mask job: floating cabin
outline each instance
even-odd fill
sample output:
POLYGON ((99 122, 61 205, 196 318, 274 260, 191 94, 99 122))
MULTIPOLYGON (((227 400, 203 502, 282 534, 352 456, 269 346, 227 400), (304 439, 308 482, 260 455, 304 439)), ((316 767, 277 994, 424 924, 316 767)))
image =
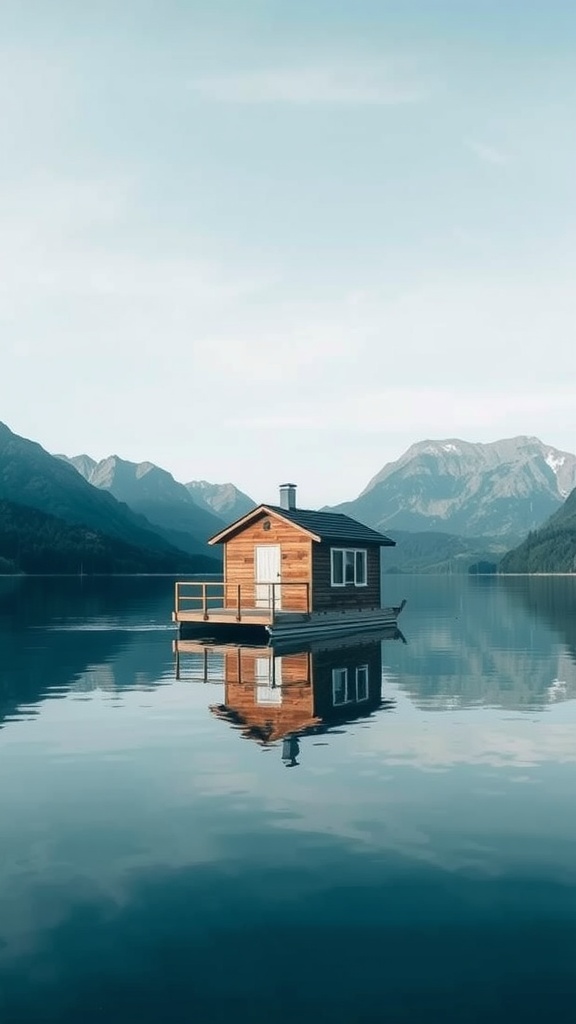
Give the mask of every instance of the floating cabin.
POLYGON ((298 740, 305 736, 322 734, 360 718, 365 718, 394 706, 382 696, 383 660, 383 641, 404 639, 396 626, 360 634, 288 642, 261 647, 239 646, 181 639, 174 641, 177 678, 183 681, 223 686, 223 702, 209 705, 213 715, 239 729, 244 737, 264 746, 282 742, 282 758, 293 758, 298 750, 298 740))
POLYGON ((343 514, 300 509, 296 507, 296 486, 284 483, 280 488, 280 505, 262 504, 212 537, 208 543, 223 546, 223 581, 197 580, 176 583, 173 620, 190 632, 209 626, 212 633, 231 627, 255 627, 273 637, 317 635, 321 633, 394 624, 405 602, 398 607, 383 607, 381 588, 381 548, 395 545, 393 540, 343 514))

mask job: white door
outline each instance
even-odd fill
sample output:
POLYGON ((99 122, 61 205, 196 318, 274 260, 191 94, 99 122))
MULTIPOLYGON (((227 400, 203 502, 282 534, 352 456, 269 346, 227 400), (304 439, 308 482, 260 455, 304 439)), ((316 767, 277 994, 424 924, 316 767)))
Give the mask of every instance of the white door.
POLYGON ((255 547, 255 586, 256 607, 271 608, 273 604, 276 609, 281 608, 281 586, 272 588, 271 584, 280 584, 281 574, 281 550, 280 545, 260 545, 255 547))
POLYGON ((282 703, 282 658, 275 658, 272 653, 271 658, 257 658, 255 666, 256 688, 256 702, 260 705, 278 705, 282 703))

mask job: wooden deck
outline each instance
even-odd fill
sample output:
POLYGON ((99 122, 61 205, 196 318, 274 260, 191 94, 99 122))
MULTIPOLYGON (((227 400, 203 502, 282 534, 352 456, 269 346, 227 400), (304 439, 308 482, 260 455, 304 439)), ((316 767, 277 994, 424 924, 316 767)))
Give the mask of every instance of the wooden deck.
POLYGON ((173 612, 173 621, 181 623, 238 624, 269 626, 273 624, 306 622, 310 619, 309 615, 299 612, 286 612, 265 608, 249 608, 243 607, 239 616, 234 608, 219 607, 209 607, 206 612, 202 609, 180 609, 173 612))
POLYGON ((257 593, 254 585, 246 586, 209 581, 188 581, 175 583, 175 602, 172 616, 173 622, 183 625, 217 627, 222 630, 228 627, 261 627, 272 636, 282 637, 297 633, 301 636, 328 632, 369 629, 394 625, 405 603, 397 607, 379 608, 355 608, 315 612, 310 609, 310 589, 308 583, 259 584, 257 593), (300 588, 299 597, 294 601, 295 588, 300 588), (307 599, 302 612, 302 593, 307 599))

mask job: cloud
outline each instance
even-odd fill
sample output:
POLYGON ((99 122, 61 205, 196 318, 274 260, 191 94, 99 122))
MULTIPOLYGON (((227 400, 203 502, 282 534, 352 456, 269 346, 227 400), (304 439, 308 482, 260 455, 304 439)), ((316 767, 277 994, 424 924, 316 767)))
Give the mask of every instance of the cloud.
POLYGON ((219 102, 243 104, 259 104, 278 103, 300 105, 395 105, 419 102, 425 99, 427 94, 422 86, 400 80, 396 72, 386 72, 381 69, 361 69, 301 68, 303 69, 268 70, 203 76, 192 81, 190 85, 192 90, 207 99, 219 102))
POLYGON ((222 302, 230 302, 266 288, 272 280, 270 275, 238 268, 223 268, 202 256, 200 245, 189 239, 185 253, 158 252, 151 246, 138 247, 138 209, 130 194, 130 183, 113 179, 90 179, 78 180, 38 178, 10 191, 0 202, 0 317, 16 310, 21 317, 49 302, 61 301, 66 303, 70 315, 77 315, 79 328, 86 316, 85 300, 114 300, 123 304, 123 315, 137 316, 138 308, 145 309, 147 316, 154 303, 159 321, 174 315, 175 311, 185 311, 192 317, 199 306, 212 305, 219 309, 222 302))
POLYGON ((497 166, 503 166, 509 164, 509 157, 500 150, 490 145, 472 140, 465 140, 466 147, 479 158, 482 162, 497 166))
POLYGON ((362 395, 354 394, 345 397, 340 389, 333 398, 319 399, 315 405, 301 404, 293 397, 280 410, 271 408, 258 414, 249 409, 227 421, 230 427, 256 430, 275 429, 333 432, 345 422, 347 431, 378 434, 388 428, 391 422, 401 422, 408 416, 412 432, 417 436, 428 435, 432 423, 436 424, 436 437, 452 436, 456 423, 459 434, 489 430, 506 434, 510 421, 532 423, 535 417, 541 418, 564 411, 570 413, 574 405, 574 389, 566 388, 544 393, 538 391, 515 393, 504 387, 492 390, 488 402, 486 388, 470 389, 459 395, 453 389, 433 387, 370 387, 362 395))
POLYGON ((514 721, 514 728, 510 729, 506 719, 498 719, 488 707, 468 718, 458 716, 454 718, 455 729, 445 713, 442 729, 431 730, 426 719, 420 720, 413 713, 412 701, 391 677, 385 678, 386 697, 397 700, 395 728, 386 732, 382 730, 367 730, 363 737, 363 753, 370 751, 386 765, 413 766, 420 769, 450 769, 463 764, 496 768, 533 768, 545 764, 571 764, 576 762, 576 752, 570 740, 574 727, 572 701, 555 706, 535 730, 530 713, 518 716, 514 721))

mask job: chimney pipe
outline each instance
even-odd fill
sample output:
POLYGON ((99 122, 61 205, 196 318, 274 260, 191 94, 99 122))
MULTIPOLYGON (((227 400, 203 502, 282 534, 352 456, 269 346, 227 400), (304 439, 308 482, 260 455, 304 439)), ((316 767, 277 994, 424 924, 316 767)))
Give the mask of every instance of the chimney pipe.
POLYGON ((280 506, 284 509, 288 510, 296 508, 296 485, 292 483, 280 484, 280 506))

